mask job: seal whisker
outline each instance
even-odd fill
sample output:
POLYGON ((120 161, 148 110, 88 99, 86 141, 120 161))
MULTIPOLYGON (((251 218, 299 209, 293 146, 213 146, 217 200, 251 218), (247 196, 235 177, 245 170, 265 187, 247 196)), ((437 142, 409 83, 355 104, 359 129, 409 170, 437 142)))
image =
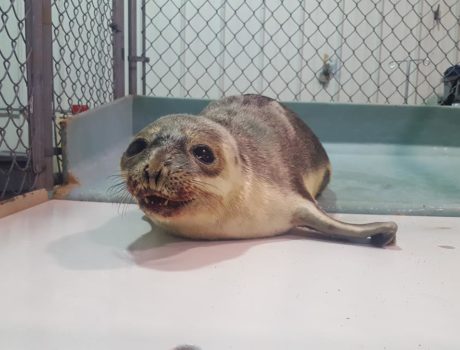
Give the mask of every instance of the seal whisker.
POLYGON ((128 190, 127 189, 125 184, 117 184, 110 186, 107 190, 107 192, 112 193, 116 193, 124 191, 128 190))
POLYGON ((115 187, 111 186, 111 187, 107 189, 107 194, 112 197, 117 197, 122 194, 125 193, 130 193, 126 190, 128 189, 124 186, 119 186, 115 187))
POLYGON ((118 211, 119 213, 121 208, 121 212, 123 216, 126 212, 129 204, 131 204, 131 199, 133 199, 132 195, 128 192, 126 191, 121 194, 121 195, 118 199, 118 203, 117 201, 118 207, 118 211))
POLYGON ((115 178, 113 179, 125 178, 127 174, 125 173, 121 173, 117 174, 112 174, 107 176, 107 179, 110 179, 115 178))

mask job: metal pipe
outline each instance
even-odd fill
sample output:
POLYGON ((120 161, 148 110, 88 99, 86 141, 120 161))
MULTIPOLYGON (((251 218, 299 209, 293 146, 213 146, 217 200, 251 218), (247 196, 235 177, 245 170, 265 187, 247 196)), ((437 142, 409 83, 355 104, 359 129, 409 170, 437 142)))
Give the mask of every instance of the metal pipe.
POLYGON ((414 63, 417 65, 422 62, 425 66, 429 65, 431 61, 430 60, 428 56, 424 59, 413 59, 410 57, 406 59, 405 60, 391 61, 389 64, 390 69, 394 69, 402 63, 406 63, 405 82, 404 104, 408 104, 409 87, 410 79, 411 68, 411 64, 414 63))
MULTIPOLYGON (((141 56, 145 58, 146 54, 146 0, 142 0, 141 7, 141 23, 142 27, 141 31, 142 45, 142 51, 141 56)), ((142 74, 141 78, 142 82, 142 94, 146 96, 146 65, 148 61, 149 60, 143 59, 142 62, 142 74)))
POLYGON ((226 27, 226 0, 222 0, 220 9, 221 13, 220 31, 219 35, 220 41, 220 48, 221 50, 219 55, 220 67, 220 76, 219 83, 221 97, 225 95, 225 57, 226 37, 225 33, 226 27))
POLYGON ((52 164, 53 150, 52 128, 53 108, 53 95, 52 84, 53 80, 52 41, 51 0, 26 0, 26 47, 28 58, 27 62, 29 109, 29 132, 31 155, 33 171, 36 175, 34 187, 52 189, 53 185, 53 168, 52 164))
POLYGON ((137 93, 137 41, 137 0, 129 0, 128 13, 128 28, 129 32, 128 36, 129 38, 128 47, 128 87, 130 95, 136 95, 137 93))
POLYGON ((412 60, 410 59, 408 59, 406 63, 406 70, 405 75, 406 79, 405 86, 404 100, 404 104, 408 104, 409 85, 410 77, 410 71, 412 60))
POLYGON ((112 20, 111 27, 113 35, 113 57, 114 61, 113 66, 113 77, 114 87, 113 96, 115 99, 125 96, 125 85, 124 52, 124 0, 113 0, 112 20))
MULTIPOLYGON (((182 0, 179 10, 181 21, 180 28, 181 28, 179 33, 180 37, 180 52, 179 56, 180 60, 180 72, 179 83, 181 91, 181 97, 185 97, 189 94, 189 90, 186 90, 186 76, 187 72, 186 61, 186 50, 188 49, 186 41, 186 28, 188 24, 186 17, 186 10, 187 0, 182 0)), ((168 94, 174 96, 171 92, 171 90, 169 90, 168 94)))

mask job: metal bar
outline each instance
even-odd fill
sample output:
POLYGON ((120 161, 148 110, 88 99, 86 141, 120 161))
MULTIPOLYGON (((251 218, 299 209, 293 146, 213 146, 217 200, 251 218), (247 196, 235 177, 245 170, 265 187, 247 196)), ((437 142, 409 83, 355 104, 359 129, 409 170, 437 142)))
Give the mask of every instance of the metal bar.
POLYGON ((458 49, 455 50, 454 62, 459 62, 460 58, 460 1, 457 1, 456 5, 455 14, 456 12, 457 24, 458 22, 456 37, 457 35, 456 41, 456 45, 454 46, 458 49))
POLYGON ((305 2, 306 1, 302 0, 300 8, 301 12, 301 20, 299 26, 299 54, 297 58, 298 60, 298 68, 297 72, 298 80, 298 87, 297 94, 295 94, 294 99, 296 101, 301 101, 302 94, 303 88, 303 67, 304 61, 303 54, 305 43, 305 29, 306 15, 305 2))
MULTIPOLYGON (((179 10, 181 22, 180 26, 180 55, 179 53, 180 61, 180 72, 179 83, 181 91, 181 96, 186 98, 189 92, 186 88, 186 75, 187 71, 186 64, 186 52, 187 48, 186 39, 186 33, 188 22, 187 24, 186 11, 187 0, 182 0, 179 10)), ((170 90, 171 97, 175 95, 170 90)))
POLYGON ((260 35, 260 66, 258 70, 259 80, 259 87, 255 90, 262 94, 264 90, 264 74, 263 76, 265 65, 265 54, 264 50, 266 42, 266 19, 267 6, 265 2, 263 0, 262 5, 262 14, 261 25, 262 29, 260 35))
POLYGON ((112 7, 112 21, 111 25, 113 37, 113 57, 114 61, 113 66, 113 83, 114 89, 113 94, 115 99, 125 96, 125 84, 124 53, 125 49, 124 44, 124 0, 113 0, 112 7))
POLYGON ((33 170, 37 175, 34 188, 42 188, 51 189, 53 185, 53 172, 52 161, 53 153, 52 130, 52 104, 53 100, 52 87, 53 76, 52 71, 52 31, 51 8, 51 0, 26 0, 26 48, 28 57, 27 61, 28 79, 28 93, 30 106, 29 125, 29 135, 33 170))
POLYGON ((225 56, 226 52, 225 48, 226 38, 225 34, 226 26, 225 28, 226 22, 226 0, 222 0, 221 5, 221 11, 220 32, 219 36, 220 40, 221 51, 219 59, 221 68, 220 73, 221 73, 219 81, 220 92, 221 96, 225 96, 225 56))
POLYGON ((6 108, 0 107, 0 111, 2 111, 8 113, 14 112, 18 112, 22 113, 25 112, 25 108, 20 108, 8 107, 6 108))
MULTIPOLYGON (((422 34, 424 25, 422 19, 417 25, 418 28, 417 33, 416 40, 417 38, 418 43, 416 51, 416 59, 420 59, 421 55, 422 45, 422 34)), ((426 1, 422 0, 419 0, 419 13, 418 17, 423 19, 424 2, 426 1)), ((416 69, 415 74, 415 82, 414 86, 416 87, 420 84, 421 84, 419 77, 421 75, 419 69, 416 69)), ((414 95, 414 100, 413 104, 418 104, 418 97, 419 97, 416 92, 414 95)), ((416 91, 416 88, 413 90, 416 91)), ((414 6, 414 10, 415 12, 415 8, 414 6)))
MULTIPOLYGON (((377 10, 380 16, 380 23, 376 27, 376 33, 380 41, 377 51, 378 51, 377 57, 379 66, 377 72, 376 85, 381 87, 381 79, 383 71, 382 62, 383 37, 384 23, 385 23, 384 19, 385 1, 381 1, 380 4, 381 7, 377 10)), ((381 96, 384 97, 384 96, 379 88, 377 88, 376 99, 374 103, 378 104, 381 96)), ((384 101, 380 103, 385 103, 384 101)))
POLYGON ((410 71, 412 60, 410 57, 409 58, 407 61, 405 76, 406 78, 405 86, 404 99, 404 104, 408 104, 409 87, 410 77, 410 71))
MULTIPOLYGON (((146 0, 142 0, 141 9, 141 23, 142 27, 141 31, 142 37, 142 50, 141 57, 146 57, 146 0)), ((146 96, 146 65, 148 61, 144 59, 142 62, 142 74, 141 78, 142 82, 142 94, 146 96)))
POLYGON ((330 96, 331 98, 330 102, 334 102, 340 101, 340 96, 343 89, 342 80, 342 70, 344 65, 343 62, 343 48, 347 38, 344 38, 344 32, 346 13, 346 5, 345 0, 342 0, 340 5, 341 11, 340 28, 341 29, 337 28, 339 35, 337 46, 337 48, 332 55, 336 55, 335 66, 336 69, 339 64, 340 66, 336 75, 336 79, 335 90, 334 94, 330 96))
POLYGON ((128 10, 128 21, 129 31, 128 38, 129 36, 128 49, 128 87, 130 95, 137 95, 137 61, 133 58, 137 57, 137 0, 130 0, 128 10))

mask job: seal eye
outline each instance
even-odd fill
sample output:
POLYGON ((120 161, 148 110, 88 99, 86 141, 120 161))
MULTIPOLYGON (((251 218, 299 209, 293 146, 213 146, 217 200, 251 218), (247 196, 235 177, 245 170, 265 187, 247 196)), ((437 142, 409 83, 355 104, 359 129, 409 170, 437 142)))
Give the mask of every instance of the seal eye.
POLYGON ((147 146, 147 144, 146 140, 142 139, 136 139, 131 143, 126 151, 126 155, 127 157, 131 157, 136 155, 143 151, 147 146))
POLYGON ((194 147, 193 147, 192 151, 194 156, 201 162, 205 164, 211 164, 215 161, 215 157, 212 151, 209 146, 203 145, 198 145, 194 147))

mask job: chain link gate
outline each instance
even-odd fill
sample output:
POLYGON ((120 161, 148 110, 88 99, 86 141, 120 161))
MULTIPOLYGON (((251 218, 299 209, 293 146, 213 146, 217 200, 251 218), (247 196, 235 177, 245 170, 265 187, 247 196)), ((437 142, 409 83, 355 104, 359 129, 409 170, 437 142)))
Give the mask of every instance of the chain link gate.
POLYGON ((51 105, 46 103, 51 97, 51 81, 49 77, 51 73, 50 30, 50 13, 46 11, 46 0, 38 1, 22 0, 20 1, 4 1, 0 3, 0 58, 1 62, 0 67, 0 200, 38 188, 48 188, 52 186, 52 160, 53 152, 51 140, 51 105))
POLYGON ((131 51, 132 58, 142 61, 141 85, 143 94, 159 96, 214 98, 224 95, 256 92, 283 100, 354 102, 359 103, 412 104, 435 103, 442 92, 442 73, 460 59, 460 2, 456 0, 344 0, 288 1, 274 0, 234 1, 216 0, 144 0, 140 3, 142 48, 140 57, 131 51))
POLYGON ((34 181, 31 166, 30 151, 28 135, 28 123, 29 101, 27 91, 26 53, 25 36, 25 26, 26 16, 24 6, 20 7, 11 3, 7 4, 0 4, 0 14, 1 18, 0 29, 0 42, 4 43, 0 48, 0 55, 2 62, 0 66, 0 154, 0 199, 21 192, 24 187, 30 187, 30 183, 34 181), (12 68, 16 74, 10 73, 12 68), (11 135, 13 128, 15 133, 11 135))
POLYGON ((124 29, 123 0, 90 0, 86 1, 68 0, 4 0, 0 5, 0 200, 38 188, 52 189, 53 184, 62 182, 62 163, 60 129, 59 120, 72 114, 101 105, 124 95, 124 72, 123 53, 124 29))

